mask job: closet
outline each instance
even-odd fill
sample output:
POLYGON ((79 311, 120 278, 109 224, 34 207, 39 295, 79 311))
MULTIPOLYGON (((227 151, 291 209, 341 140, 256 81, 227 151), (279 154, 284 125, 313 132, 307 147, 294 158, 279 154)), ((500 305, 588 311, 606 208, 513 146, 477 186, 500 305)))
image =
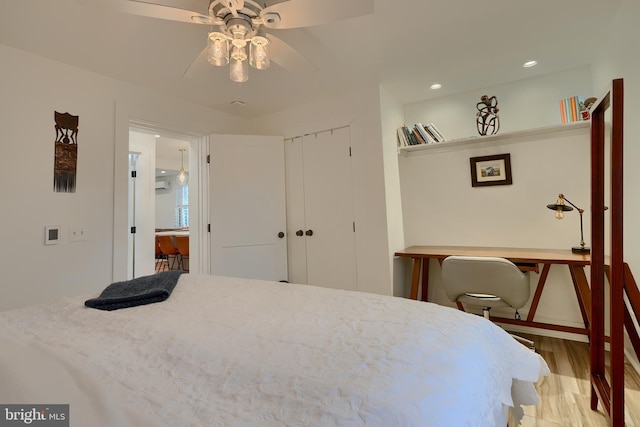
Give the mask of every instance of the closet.
POLYGON ((350 128, 344 127, 337 129, 315 133, 285 140, 287 215, 288 272, 290 282, 351 290, 357 290, 357 282, 355 236, 357 225, 354 220, 353 185, 351 163, 350 128))

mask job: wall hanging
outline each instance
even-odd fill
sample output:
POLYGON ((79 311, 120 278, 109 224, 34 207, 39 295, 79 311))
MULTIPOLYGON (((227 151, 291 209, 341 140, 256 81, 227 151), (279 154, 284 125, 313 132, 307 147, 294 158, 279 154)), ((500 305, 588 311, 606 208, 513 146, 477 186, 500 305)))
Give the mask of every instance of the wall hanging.
POLYGON ((512 180, 510 154, 506 153, 504 154, 475 157, 470 158, 471 176, 472 187, 500 185, 512 185, 512 180))
POLYGON ((60 113, 56 111, 54 114, 56 135, 55 144, 54 175, 54 191, 74 193, 76 186, 77 150, 77 140, 79 116, 74 116, 68 113, 60 113))

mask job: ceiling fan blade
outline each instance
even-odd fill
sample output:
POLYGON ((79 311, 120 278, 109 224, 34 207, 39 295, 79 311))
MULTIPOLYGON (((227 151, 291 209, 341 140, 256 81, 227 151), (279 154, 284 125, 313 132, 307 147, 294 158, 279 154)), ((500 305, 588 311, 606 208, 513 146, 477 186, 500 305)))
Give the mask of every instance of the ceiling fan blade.
POLYGON ((286 70, 294 74, 302 75, 314 72, 317 68, 313 63, 288 44, 279 38, 271 34, 267 34, 267 36, 270 41, 270 50, 271 60, 286 70))
POLYGON ((261 14, 264 20, 265 27, 275 29, 283 29, 313 26, 373 13, 374 9, 374 0, 324 0, 320 1, 316 0, 288 0, 265 8, 261 14))
POLYGON ((184 22, 190 23, 207 24, 209 25, 215 23, 215 20, 209 16, 194 11, 141 1, 135 0, 121 0, 120 5, 120 10, 126 13, 161 19, 184 22))
POLYGON ((207 47, 204 47, 199 53, 192 61, 183 73, 182 77, 196 77, 205 73, 213 66, 207 62, 207 47))

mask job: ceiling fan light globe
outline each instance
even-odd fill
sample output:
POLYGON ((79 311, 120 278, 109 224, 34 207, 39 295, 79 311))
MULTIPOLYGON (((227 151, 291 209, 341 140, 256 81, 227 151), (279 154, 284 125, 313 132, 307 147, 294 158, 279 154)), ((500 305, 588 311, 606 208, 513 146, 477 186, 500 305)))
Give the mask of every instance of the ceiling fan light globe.
POLYGON ((208 38, 207 59, 210 64, 217 66, 223 66, 229 64, 229 54, 228 41, 226 37, 223 33, 211 32, 208 38))
POLYGON ((247 58, 247 54, 245 48, 243 47, 234 46, 232 49, 231 56, 232 59, 238 61, 245 61, 247 58))
POLYGON ((254 68, 261 70, 267 69, 270 65, 269 47, 268 43, 264 44, 260 43, 254 43, 252 39, 250 46, 249 64, 254 68))
MULTIPOLYGON (((240 83, 248 81, 248 64, 246 60, 241 60, 236 58, 232 57, 230 64, 230 78, 232 81, 240 83)), ((246 59, 246 54, 244 58, 246 59)))
POLYGON ((270 42, 268 38, 263 35, 258 34, 251 38, 251 44, 257 46, 265 46, 269 45, 270 42))

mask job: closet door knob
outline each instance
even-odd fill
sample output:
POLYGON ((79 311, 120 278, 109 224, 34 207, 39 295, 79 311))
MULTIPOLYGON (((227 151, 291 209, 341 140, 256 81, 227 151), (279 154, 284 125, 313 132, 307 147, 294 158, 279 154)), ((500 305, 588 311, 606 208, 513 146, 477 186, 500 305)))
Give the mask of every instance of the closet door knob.
POLYGON ((297 230, 295 234, 297 235, 295 236, 303 236, 304 233, 303 230, 297 230))
POLYGON ((310 229, 311 230, 308 230, 304 233, 308 236, 312 236, 313 235, 313 231, 310 229))
POLYGON ((285 234, 284 232, 279 232, 278 235, 279 238, 284 238, 285 234))

